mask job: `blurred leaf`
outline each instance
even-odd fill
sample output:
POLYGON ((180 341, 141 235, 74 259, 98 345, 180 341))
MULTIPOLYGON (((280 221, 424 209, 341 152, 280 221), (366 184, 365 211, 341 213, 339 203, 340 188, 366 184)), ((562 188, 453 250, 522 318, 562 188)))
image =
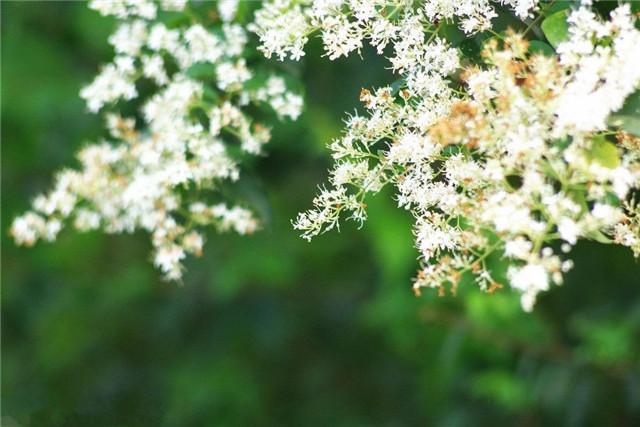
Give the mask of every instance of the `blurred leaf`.
POLYGON ((542 41, 536 40, 530 40, 529 43, 529 51, 532 53, 536 53, 541 54, 547 56, 551 56, 555 55, 554 49, 548 44, 542 41))
POLYGON ((570 8, 574 3, 572 0, 547 0, 547 6, 542 6, 544 16, 549 16, 560 11, 563 11, 570 8))
POLYGON ((484 372, 473 377, 471 384, 471 390, 476 396, 488 399, 502 406, 507 410, 516 411, 526 406, 530 401, 531 397, 527 385, 521 380, 508 371, 500 370, 491 370, 493 371, 484 372))
POLYGON ((563 41, 568 38, 568 31, 567 14, 566 10, 562 10, 551 15, 544 19, 541 25, 542 30, 550 44, 555 48, 563 41))
POLYGON ((582 340, 578 351, 588 360, 598 363, 605 364, 614 364, 629 361, 634 354, 633 349, 633 345, 635 339, 632 331, 625 322, 600 321, 596 322, 582 319, 576 323, 576 331, 582 340))
POLYGON ((585 238, 586 237, 597 242, 605 244, 610 244, 612 243, 612 239, 605 235, 602 231, 598 230, 591 230, 585 234, 585 238))
POLYGON ((601 135, 596 135, 593 139, 589 155, 592 161, 594 161, 607 168, 614 169, 620 165, 620 158, 616 146, 611 142, 606 140, 605 136, 601 135))
POLYGON ((403 88, 406 87, 406 79, 402 78, 399 78, 392 82, 390 86, 392 91, 392 95, 394 96, 398 95, 399 91, 403 88))
POLYGON ((185 72, 187 76, 193 79, 200 80, 210 80, 216 77, 215 76, 216 69, 215 64, 198 62, 190 66, 185 72))
POLYGON ((636 90, 635 92, 628 96, 622 108, 609 116, 608 124, 612 126, 618 127, 625 131, 637 136, 640 136, 640 90, 636 90))
POLYGON ((463 31, 460 29, 458 24, 454 22, 450 23, 446 23, 442 24, 439 31, 444 37, 448 41, 454 46, 458 46, 461 42, 467 38, 463 31))

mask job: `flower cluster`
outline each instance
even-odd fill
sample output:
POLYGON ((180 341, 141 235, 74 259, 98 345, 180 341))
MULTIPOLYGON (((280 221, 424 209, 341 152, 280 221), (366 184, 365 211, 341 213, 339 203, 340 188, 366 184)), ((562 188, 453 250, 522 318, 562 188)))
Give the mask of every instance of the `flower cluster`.
POLYGON ((570 38, 557 48, 562 67, 572 70, 572 79, 568 82, 559 101, 557 127, 561 129, 567 127, 580 131, 604 130, 607 126, 606 120, 610 113, 619 109, 626 97, 636 89, 640 78, 639 32, 635 28, 636 19, 631 18, 629 4, 612 11, 609 21, 598 20, 593 12, 587 8, 580 8, 568 17, 570 38))
MULTIPOLYGON (((438 20, 454 17, 465 32, 480 31, 489 27, 494 12, 488 1, 426 1, 417 9, 406 2, 347 1, 304 4, 275 0, 258 13, 255 27, 267 56, 299 58, 309 33, 320 30, 327 55, 333 59, 360 49, 365 39, 381 53, 390 51, 391 68, 403 78, 401 88, 384 87, 373 91, 363 89, 360 97, 368 114, 348 117, 345 134, 329 144, 336 164, 330 172, 330 188, 322 188, 311 210, 301 213, 293 224, 307 239, 338 226, 343 214, 362 223, 366 218, 365 197, 389 184, 395 186, 398 206, 410 211, 415 219, 414 231, 421 266, 413 287, 417 295, 423 287, 454 290, 464 277, 472 277, 482 290, 492 292, 505 281, 521 294, 522 308, 531 310, 538 294, 561 282, 573 263, 565 257, 580 238, 629 245, 637 256, 640 243, 639 210, 632 193, 640 188, 640 154, 638 137, 609 127, 606 120, 640 84, 640 34, 628 4, 613 11, 609 20, 603 20, 583 5, 569 14, 569 38, 557 48, 558 55, 531 54, 527 39, 512 32, 485 42, 480 64, 462 66, 461 53, 440 37, 438 20), (491 271, 489 258, 502 257, 509 263, 506 273, 491 271)), ((519 17, 527 17, 536 7, 535 1, 508 1, 519 17)))
POLYGON ((180 279, 186 254, 200 255, 204 241, 202 227, 247 234, 259 227, 251 211, 222 198, 221 187, 239 178, 242 159, 259 154, 270 137, 269 127, 257 121, 261 106, 279 118, 297 119, 303 99, 289 89, 282 75, 260 72, 249 63, 249 29, 261 39, 259 49, 266 57, 300 59, 311 34, 320 33, 326 55, 332 60, 360 51, 366 42, 389 60, 390 69, 400 77, 393 85, 360 92, 365 112, 348 117, 344 134, 329 144, 335 163, 311 210, 299 214, 293 225, 308 239, 338 226, 345 215, 361 224, 367 219, 366 196, 393 185, 398 206, 411 212, 420 265, 413 289, 418 295, 422 288, 455 289, 464 278, 474 280, 483 291, 492 292, 506 282, 521 295, 522 308, 532 310, 538 294, 561 282, 572 263, 567 254, 581 238, 627 246, 640 257, 640 142, 636 116, 629 127, 617 112, 640 90, 640 25, 626 2, 602 17, 585 0, 552 19, 568 18, 553 29, 555 53, 550 45, 530 43, 528 33, 552 6, 535 0, 423 0, 270 0, 257 9, 253 22, 243 26, 236 15, 240 9, 237 0, 219 0, 216 11, 201 19, 185 0, 91 0, 90 7, 119 19, 119 26, 109 39, 117 55, 81 93, 90 111, 104 113, 110 140, 87 146, 78 155, 81 168, 57 173, 54 190, 33 200, 33 209, 14 221, 11 231, 18 244, 32 245, 39 239, 54 240, 67 221, 80 230, 101 229, 109 233, 149 231, 154 249, 154 262, 167 279, 180 279), (505 11, 526 22, 525 34, 492 31, 492 19, 505 11), (449 43, 447 33, 483 42, 480 56, 471 56, 449 43), (505 259, 507 271, 495 271, 491 259, 505 259), (133 114, 124 117, 112 111, 125 104, 133 114))
MULTIPOLYGON (((494 6, 490 0, 422 0, 416 10, 411 0, 330 0, 324 1, 300 0, 275 0, 265 4, 256 14, 255 22, 249 28, 258 34, 262 45, 260 49, 269 57, 275 55, 281 60, 287 57, 297 60, 304 55, 304 47, 310 35, 317 31, 321 33, 327 56, 332 60, 361 49, 365 39, 381 53, 390 42, 415 48, 414 43, 421 38, 425 30, 432 31, 435 27, 434 22, 456 18, 465 33, 473 33, 491 28, 491 19, 497 16, 494 6)), ((537 5, 537 0, 499 0, 504 5, 508 5, 521 18, 529 17, 537 5)), ((405 52, 405 58, 410 58, 410 52, 405 52)))
POLYGON ((109 40, 117 55, 81 93, 91 112, 104 112, 110 140, 86 146, 78 155, 80 166, 78 170, 63 170, 57 174, 53 190, 33 201, 33 210, 15 219, 10 231, 18 244, 33 245, 38 239, 53 240, 66 222, 71 222, 79 230, 101 229, 108 233, 121 233, 142 229, 150 232, 154 251, 154 262, 167 279, 176 280, 182 276, 182 261, 187 254, 200 255, 204 240, 200 230, 206 225, 247 235, 257 228, 258 222, 250 211, 222 200, 219 190, 225 182, 239 179, 241 161, 245 156, 259 154, 270 137, 270 129, 244 112, 249 105, 265 106, 281 118, 297 119, 302 107, 302 98, 288 90, 282 77, 275 74, 260 76, 249 68, 244 57, 248 41, 244 27, 233 22, 238 2, 220 1, 218 18, 198 20, 194 13, 184 13, 188 24, 170 25, 161 18, 161 14, 179 14, 188 6, 185 0, 93 0, 89 5, 104 15, 115 15, 121 22, 109 40), (108 110, 128 102, 137 108, 135 115, 126 118, 108 110), (153 87, 150 95, 140 95, 145 87, 153 87))

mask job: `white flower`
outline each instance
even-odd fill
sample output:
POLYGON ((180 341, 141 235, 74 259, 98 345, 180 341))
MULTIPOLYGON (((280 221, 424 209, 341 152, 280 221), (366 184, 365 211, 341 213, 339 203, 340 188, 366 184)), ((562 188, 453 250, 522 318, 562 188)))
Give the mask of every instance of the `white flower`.
POLYGON ((114 34, 109 37, 109 43, 114 46, 116 53, 129 56, 135 56, 139 54, 147 39, 147 26, 145 22, 141 20, 136 20, 132 22, 125 22, 120 25, 114 34))
POLYGON ((606 129, 606 119, 611 112, 619 109, 628 95, 640 86, 640 32, 633 25, 634 20, 629 4, 623 4, 611 12, 611 25, 605 25, 598 20, 595 14, 584 7, 577 9, 568 18, 571 37, 567 41, 560 44, 557 49, 562 63, 575 69, 559 98, 557 108, 558 120, 556 126, 556 134, 571 128, 582 132, 606 129), (611 46, 606 45, 607 40, 614 40, 611 46))
POLYGON ((533 245, 530 241, 520 236, 506 242, 504 252, 506 256, 514 258, 523 260, 529 258, 533 245))
POLYGON ((176 279, 180 277, 180 272, 181 266, 180 261, 185 258, 186 255, 182 247, 174 244, 175 245, 164 246, 159 248, 156 253, 154 260, 155 265, 161 269, 162 271, 173 279, 176 279))
POLYGON ((531 311, 535 302, 537 294, 542 291, 547 291, 549 288, 549 278, 546 269, 541 264, 527 264, 522 267, 510 267, 508 271, 509 282, 512 287, 522 293, 521 301, 524 311, 531 311))
POLYGON ((222 90, 229 91, 236 91, 241 89, 243 83, 251 78, 251 74, 247 68, 246 63, 244 59, 241 59, 234 63, 226 62, 220 63, 216 69, 217 86, 222 90))
POLYGON ((98 11, 103 15, 113 15, 122 19, 132 16, 137 16, 148 19, 153 19, 156 17, 157 7, 151 0, 89 0, 89 7, 98 11))
POLYGON ((161 6, 162 9, 170 11, 179 11, 183 10, 186 5, 188 0, 160 0, 161 6))
POLYGON ((153 79, 157 84, 161 86, 165 85, 170 81, 165 70, 164 62, 161 56, 157 55, 151 56, 142 56, 143 70, 143 74, 147 77, 153 79))
POLYGON ((86 100, 89 110, 93 112, 97 112, 106 104, 115 102, 120 99, 131 100, 137 96, 137 91, 131 73, 130 67, 119 67, 113 64, 108 64, 90 85, 82 89, 80 96, 86 100))
POLYGON ((46 228, 46 222, 42 216, 29 212, 24 215, 15 219, 13 223, 10 231, 17 244, 21 245, 32 246, 44 232, 46 228))
POLYGON ((613 225, 619 222, 623 215, 622 211, 618 208, 607 204, 600 203, 596 203, 593 208, 591 212, 592 216, 604 226, 608 226, 613 225))
POLYGON ((239 0, 220 0, 217 5, 218 11, 223 21, 228 22, 233 20, 236 14, 238 8, 239 0))
POLYGON ((572 220, 568 218, 563 218, 558 225, 558 231, 561 238, 570 244, 574 245, 581 233, 580 227, 572 220))

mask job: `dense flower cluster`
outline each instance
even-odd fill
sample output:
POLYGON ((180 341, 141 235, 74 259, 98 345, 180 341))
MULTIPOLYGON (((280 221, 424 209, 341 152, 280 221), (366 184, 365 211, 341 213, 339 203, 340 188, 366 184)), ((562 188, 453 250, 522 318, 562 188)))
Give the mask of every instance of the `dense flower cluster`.
MULTIPOLYGON (((396 187, 398 206, 409 210, 415 218, 414 231, 421 264, 413 289, 456 287, 463 277, 472 276, 482 290, 493 292, 503 279, 521 294, 522 308, 531 311, 538 293, 562 282, 563 275, 573 264, 553 244, 558 241, 564 254, 582 237, 627 245, 639 256, 638 206, 631 193, 640 187, 640 154, 637 137, 607 128, 607 116, 621 107, 626 97, 640 86, 640 35, 628 4, 613 10, 609 21, 600 20, 588 7, 578 7, 568 17, 569 39, 557 47, 558 56, 531 55, 527 40, 514 33, 487 42, 482 53, 484 63, 461 70, 461 53, 441 38, 434 20, 455 17, 465 33, 489 29, 493 11, 488 1, 441 2, 427 0, 417 9, 404 2, 357 1, 302 4, 275 0, 258 15, 255 27, 267 56, 300 58, 309 33, 320 30, 327 55, 333 59, 360 49, 365 39, 381 53, 391 44, 390 66, 404 79, 402 88, 383 87, 374 91, 363 89, 360 97, 368 114, 349 117, 344 135, 330 144, 336 166, 330 171, 330 188, 322 188, 311 210, 300 214, 293 225, 307 238, 337 227, 343 214, 361 223, 366 217, 365 196, 389 184, 396 187), (506 257, 509 270, 499 278, 488 266, 489 257, 506 257)), ((526 17, 537 7, 534 1, 509 2, 518 16, 526 17)))
MULTIPOLYGON (((275 55, 281 60, 287 57, 298 59, 304 55, 304 47, 310 35, 317 31, 321 33, 327 56, 332 60, 361 49, 365 39, 381 53, 387 44, 393 42, 396 47, 396 58, 409 59, 413 62, 419 62, 420 47, 425 30, 433 31, 435 21, 457 18, 465 33, 473 33, 491 28, 491 19, 497 16, 491 0, 426 0, 419 2, 417 10, 413 7, 415 2, 408 0, 330 0, 324 1, 300 0, 273 0, 256 13, 255 21, 249 28, 258 34, 262 43, 261 50, 269 57, 275 55)), ((536 7, 538 0, 500 0, 500 4, 509 5, 520 18, 528 17, 536 7)), ((394 64, 394 69, 400 68, 394 64)))
POLYGON ((182 272, 182 261, 187 253, 199 255, 205 239, 198 229, 213 225, 220 231, 233 230, 241 234, 252 233, 259 224, 250 211, 239 206, 229 206, 216 191, 224 182, 238 180, 242 156, 259 154, 270 137, 269 128, 255 121, 243 110, 250 104, 268 106, 278 117, 295 119, 301 113, 302 99, 287 89, 283 78, 274 74, 263 78, 254 74, 243 58, 248 39, 243 26, 233 23, 237 1, 219 2, 219 18, 207 24, 192 17, 188 24, 171 27, 160 19, 160 13, 177 13, 188 7, 185 0, 93 0, 89 5, 104 15, 114 15, 122 21, 109 40, 117 55, 81 93, 91 112, 106 111, 109 106, 129 101, 139 107, 137 116, 123 117, 114 113, 104 112, 111 141, 86 146, 78 155, 81 166, 78 170, 63 170, 56 175, 54 190, 33 200, 33 210, 14 220, 11 231, 18 244, 33 245, 38 239, 53 240, 68 220, 79 230, 102 229, 110 234, 144 229, 151 233, 154 250, 154 262, 168 279, 180 279, 182 272), (140 99, 140 82, 155 88, 150 96, 140 99))
POLYGON ((104 112, 111 141, 88 146, 79 153, 80 169, 59 172, 53 192, 35 198, 32 210, 14 221, 11 232, 18 244, 33 245, 38 239, 53 240, 68 220, 79 230, 100 229, 112 233, 142 229, 151 233, 155 263, 168 279, 180 279, 185 255, 202 253, 204 226, 248 234, 259 225, 249 210, 229 203, 217 191, 224 182, 238 180, 243 156, 259 154, 270 136, 269 128, 247 114, 249 105, 267 106, 278 118, 298 118, 303 99, 289 90, 282 75, 260 75, 247 64, 248 29, 260 38, 259 50, 267 57, 299 60, 312 33, 320 34, 326 55, 333 60, 361 50, 366 42, 389 60, 390 69, 401 78, 390 86, 360 92, 365 113, 349 116, 343 136, 329 144, 335 162, 327 187, 322 187, 310 210, 299 214, 293 225, 307 239, 337 227, 345 215, 361 224, 366 218, 366 196, 388 186, 394 187, 398 206, 412 212, 420 266, 413 288, 418 295, 422 288, 455 289, 464 278, 474 280, 483 291, 492 292, 506 282, 521 295, 522 308, 532 310, 538 294, 561 282, 572 263, 567 254, 581 238, 627 246, 640 257, 640 141, 636 117, 631 132, 615 114, 640 88, 640 27, 627 2, 604 15, 593 12, 590 0, 573 3, 570 11, 554 12, 555 26, 547 39, 556 47, 530 43, 527 34, 554 4, 535 0, 322 0, 271 0, 262 5, 246 28, 233 20, 240 7, 237 0, 220 0, 208 24, 194 14, 186 0, 92 0, 89 5, 104 15, 114 15, 122 22, 109 40, 117 55, 81 93, 91 112, 104 112), (492 30, 492 20, 503 10, 524 21, 525 35, 510 31, 499 34, 492 30), (448 41, 446 33, 484 41, 480 56, 471 57, 448 41), (126 118, 106 110, 124 104, 137 107, 137 113, 126 118), (492 259, 506 260, 506 271, 494 271, 492 259), (183 19, 166 19, 180 13, 183 19))

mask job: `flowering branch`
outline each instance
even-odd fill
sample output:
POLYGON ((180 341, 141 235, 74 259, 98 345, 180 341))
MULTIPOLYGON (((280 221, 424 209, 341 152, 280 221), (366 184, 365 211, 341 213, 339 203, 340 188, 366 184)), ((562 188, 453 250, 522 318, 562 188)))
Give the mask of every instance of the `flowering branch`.
POLYGON ((149 231, 154 249, 154 263, 169 280, 179 280, 182 275, 182 261, 188 254, 201 255, 204 239, 201 228, 212 226, 218 230, 250 235, 260 224, 251 211, 241 206, 230 206, 220 192, 226 182, 239 180, 242 158, 260 154, 263 146, 270 138, 270 129, 245 112, 249 105, 265 107, 279 118, 296 119, 301 112, 302 98, 288 89, 283 78, 274 73, 263 76, 248 67, 245 58, 249 40, 240 18, 236 16, 238 1, 220 1, 216 18, 205 20, 188 7, 185 0, 93 0, 88 5, 103 14, 117 16, 119 26, 109 39, 117 55, 81 93, 91 113, 103 112, 111 140, 87 146, 77 155, 82 167, 78 170, 65 169, 57 174, 53 191, 35 198, 32 210, 14 220, 11 231, 17 243, 30 246, 40 239, 54 240, 64 224, 70 222, 79 230, 101 229, 109 233, 131 232, 137 229, 149 231), (134 116, 123 117, 108 110, 126 103, 134 103, 138 107, 134 116), (144 84, 153 86, 152 93, 144 97, 140 89, 144 84))
MULTIPOLYGON (((563 274, 573 266, 565 255, 579 239, 592 239, 629 246, 639 257, 640 231, 634 193, 640 185, 640 141, 624 119, 612 123, 613 114, 640 85, 640 34, 629 4, 620 5, 606 21, 591 10, 587 1, 570 12, 559 10, 542 21, 542 31, 555 49, 539 39, 531 41, 511 30, 501 34, 492 29, 491 20, 498 15, 491 1, 481 0, 454 2, 436 0, 387 2, 372 0, 315 3, 275 0, 258 12, 253 29, 260 37, 265 55, 298 59, 311 31, 319 30, 329 59, 335 59, 361 49, 366 40, 381 54, 391 51, 390 68, 401 76, 401 86, 362 91, 361 98, 368 115, 349 117, 344 135, 329 145, 336 163, 329 173, 330 186, 313 199, 314 208, 299 215, 293 225, 307 239, 337 227, 344 211, 361 223, 366 217, 364 196, 390 184, 395 187, 398 206, 410 211, 415 218, 414 231, 421 266, 413 287, 417 295, 423 287, 455 290, 463 277, 471 275, 482 290, 492 292, 503 285, 485 261, 497 253, 509 262, 504 280, 520 293, 523 309, 531 311, 539 292, 548 290, 551 283, 562 284, 563 274), (443 23, 458 42, 467 35, 486 32, 495 36, 486 38, 478 58, 454 46, 442 33, 443 23), (558 241, 563 255, 556 254, 558 241)), ((521 19, 533 18, 523 32, 528 33, 544 16, 534 0, 501 1, 521 19)), ((544 13, 551 13, 552 3, 541 8, 544 13)))
POLYGON ((483 291, 492 292, 507 283, 520 294, 523 309, 532 310, 538 294, 561 282, 573 263, 567 255, 580 238, 625 245, 640 257, 640 90, 640 24, 628 1, 606 13, 586 0, 572 4, 529 0, 329 0, 274 0, 261 4, 250 23, 240 11, 247 5, 233 0, 218 1, 216 13, 205 18, 184 0, 92 0, 90 6, 121 21, 110 40, 117 55, 81 93, 91 112, 104 112, 111 141, 88 146, 78 154, 82 168, 58 173, 53 191, 35 199, 32 210, 14 221, 11 231, 18 244, 32 245, 39 239, 52 240, 69 220, 80 230, 99 229, 112 233, 142 229, 151 233, 155 263, 168 279, 180 279, 185 254, 201 254, 204 226, 247 234, 258 228, 258 221, 246 207, 232 206, 221 196, 224 185, 239 178, 244 157, 259 154, 270 137, 269 127, 249 112, 248 105, 266 107, 278 118, 298 118, 303 99, 288 88, 283 77, 270 71, 263 76, 246 63, 251 50, 247 30, 256 33, 264 56, 300 60, 310 36, 318 34, 331 61, 361 50, 366 42, 387 59, 398 80, 388 86, 360 92, 365 112, 347 117, 345 133, 328 145, 335 163, 310 210, 299 214, 293 224, 306 240, 339 226, 344 216, 361 224, 367 219, 366 198, 387 186, 393 186, 398 207, 412 212, 420 266, 413 288, 417 295, 424 288, 455 289, 464 278, 472 278, 483 291), (517 30, 497 30, 491 22, 500 14, 509 16, 517 30), (125 118, 107 110, 126 104, 136 106, 135 114, 125 118), (490 258, 503 257, 508 265, 506 273, 492 272, 490 258), (143 94, 142 86, 151 84, 154 93, 143 94))

